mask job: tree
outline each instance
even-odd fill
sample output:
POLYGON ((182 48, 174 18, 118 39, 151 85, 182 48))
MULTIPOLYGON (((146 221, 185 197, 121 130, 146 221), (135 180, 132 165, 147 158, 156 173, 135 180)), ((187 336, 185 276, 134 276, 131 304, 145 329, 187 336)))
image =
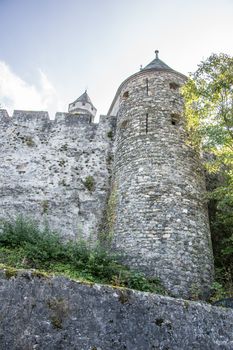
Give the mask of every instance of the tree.
POLYGON ((212 54, 208 59, 200 63, 196 72, 192 74, 183 89, 183 94, 185 102, 185 113, 187 121, 187 130, 189 137, 189 143, 205 156, 205 165, 209 178, 216 180, 213 186, 213 181, 209 187, 210 209, 210 220, 217 275, 217 279, 221 282, 226 285, 229 292, 233 292, 233 219, 233 58, 225 54, 212 54))

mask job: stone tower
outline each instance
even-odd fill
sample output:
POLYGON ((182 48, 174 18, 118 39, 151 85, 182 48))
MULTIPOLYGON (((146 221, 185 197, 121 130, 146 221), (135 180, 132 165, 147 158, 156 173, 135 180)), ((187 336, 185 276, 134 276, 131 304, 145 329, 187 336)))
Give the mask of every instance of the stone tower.
POLYGON ((135 74, 126 79, 119 87, 108 114, 117 116, 115 151, 111 200, 113 213, 111 222, 114 235, 114 247, 125 254, 125 262, 132 267, 144 272, 148 275, 159 277, 165 286, 173 295, 187 297, 194 293, 203 294, 211 284, 213 275, 213 261, 207 210, 204 198, 205 190, 205 180, 203 170, 198 156, 186 143, 186 136, 184 126, 183 103, 179 88, 187 81, 184 75, 173 70, 158 58, 158 51, 156 51, 156 57, 152 62, 135 74))
POLYGON ((91 119, 90 121, 93 122, 97 111, 97 109, 96 109, 91 101, 90 97, 88 95, 86 89, 85 92, 78 98, 73 102, 69 104, 68 108, 68 112, 73 114, 84 115, 90 115, 91 119))

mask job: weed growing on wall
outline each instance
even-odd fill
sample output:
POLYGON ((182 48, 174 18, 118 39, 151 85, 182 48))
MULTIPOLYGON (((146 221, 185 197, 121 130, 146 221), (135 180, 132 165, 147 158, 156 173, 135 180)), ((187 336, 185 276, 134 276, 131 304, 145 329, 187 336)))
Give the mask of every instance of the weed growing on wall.
POLYGON ((84 181, 83 183, 86 188, 91 192, 94 190, 95 184, 94 178, 91 176, 87 176, 84 181))

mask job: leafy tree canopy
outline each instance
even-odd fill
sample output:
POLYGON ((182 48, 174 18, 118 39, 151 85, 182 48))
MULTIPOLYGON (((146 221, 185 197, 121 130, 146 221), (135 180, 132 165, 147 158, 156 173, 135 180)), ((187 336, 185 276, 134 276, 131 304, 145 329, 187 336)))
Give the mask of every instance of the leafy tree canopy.
POLYGON ((233 266, 233 172, 233 57, 225 54, 212 54, 209 58, 199 64, 196 72, 192 74, 183 89, 183 94, 185 102, 185 113, 187 121, 187 130, 189 137, 189 143, 204 154, 206 159, 205 165, 209 174, 215 174, 216 183, 211 189, 209 196, 212 202, 214 209, 210 214, 212 237, 214 248, 217 271, 219 270, 225 277, 224 284, 228 278, 228 287, 233 293, 233 284, 232 280, 233 266))

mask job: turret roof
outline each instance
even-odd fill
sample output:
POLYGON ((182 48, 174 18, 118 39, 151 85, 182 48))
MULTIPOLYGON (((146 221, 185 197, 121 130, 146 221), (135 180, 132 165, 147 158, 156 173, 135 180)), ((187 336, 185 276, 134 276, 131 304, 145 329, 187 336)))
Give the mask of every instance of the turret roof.
POLYGON ((173 69, 171 68, 161 60, 158 58, 158 54, 159 52, 157 49, 155 52, 156 56, 157 57, 141 70, 145 70, 151 69, 156 70, 164 70, 164 69, 173 71, 173 69))
POLYGON ((90 98, 89 95, 88 96, 86 89, 85 92, 72 103, 80 102, 87 103, 88 103, 92 105, 94 107, 93 103, 92 103, 90 98))
POLYGON ((147 65, 143 68, 141 66, 140 70, 123 81, 117 91, 112 103, 108 112, 108 115, 111 115, 113 109, 121 91, 123 86, 130 80, 141 74, 146 75, 148 71, 169 71, 181 77, 186 80, 188 78, 184 75, 176 71, 170 67, 168 65, 158 58, 158 55, 159 51, 157 50, 155 50, 156 58, 147 65))

